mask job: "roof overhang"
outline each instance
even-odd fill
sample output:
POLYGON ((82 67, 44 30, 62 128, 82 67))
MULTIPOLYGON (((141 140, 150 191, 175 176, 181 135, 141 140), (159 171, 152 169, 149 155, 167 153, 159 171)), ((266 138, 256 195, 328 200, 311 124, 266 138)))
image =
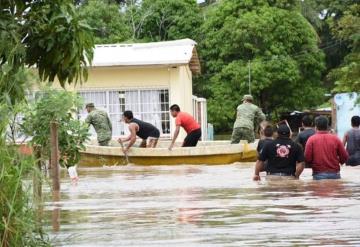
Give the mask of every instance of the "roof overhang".
POLYGON ((91 67, 125 67, 134 66, 138 67, 147 66, 157 66, 159 65, 170 66, 189 65, 190 70, 195 74, 201 74, 201 68, 200 63, 196 49, 196 42, 190 39, 181 40, 158 42, 145 43, 125 44, 120 44, 98 45, 95 46, 94 55, 91 67))

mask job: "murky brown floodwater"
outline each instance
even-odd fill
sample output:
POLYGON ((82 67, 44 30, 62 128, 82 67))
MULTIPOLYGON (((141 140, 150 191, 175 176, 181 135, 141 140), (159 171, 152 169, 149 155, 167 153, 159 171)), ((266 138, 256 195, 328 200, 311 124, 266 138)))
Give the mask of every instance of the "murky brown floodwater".
POLYGON ((342 171, 343 180, 316 182, 312 181, 310 168, 306 170, 300 181, 262 181, 258 183, 252 181, 253 164, 238 164, 227 166, 173 166, 143 167, 133 166, 79 170, 80 180, 77 186, 71 185, 68 177, 62 179, 61 201, 57 203, 47 202, 45 206, 47 225, 47 230, 57 246, 310 246, 360 246, 360 167, 354 168, 345 167, 342 171), (54 220, 59 218, 59 226, 54 220))

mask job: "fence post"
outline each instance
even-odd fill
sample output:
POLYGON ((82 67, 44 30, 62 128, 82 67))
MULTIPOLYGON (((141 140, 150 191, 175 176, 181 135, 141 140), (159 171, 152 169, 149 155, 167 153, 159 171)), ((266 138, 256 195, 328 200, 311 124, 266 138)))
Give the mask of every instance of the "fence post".
POLYGON ((33 148, 36 161, 34 172, 33 181, 33 193, 35 201, 37 201, 41 200, 42 194, 42 190, 41 171, 41 150, 40 146, 34 145, 33 148))
POLYGON ((33 147, 35 159, 36 159, 36 163, 34 168, 33 177, 33 197, 35 209, 36 210, 35 215, 35 222, 37 231, 40 232, 42 231, 42 214, 43 210, 42 201, 42 186, 41 165, 42 164, 41 157, 41 147, 37 145, 34 145, 33 147))
POLYGON ((56 232, 60 230, 60 217, 61 209, 59 205, 60 199, 60 191, 57 191, 53 190, 52 195, 53 210, 52 211, 52 225, 53 231, 55 231, 56 232))
POLYGON ((52 179, 53 191, 60 191, 60 174, 59 159, 58 138, 58 123, 53 121, 50 124, 50 133, 51 153, 51 171, 52 179))

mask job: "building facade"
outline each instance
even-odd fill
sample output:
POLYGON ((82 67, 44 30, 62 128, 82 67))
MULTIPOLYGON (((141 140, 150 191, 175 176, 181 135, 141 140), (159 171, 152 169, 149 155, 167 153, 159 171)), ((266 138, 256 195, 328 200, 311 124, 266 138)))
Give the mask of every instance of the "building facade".
MULTIPOLYGON (((76 90, 84 99, 86 103, 94 103, 96 107, 107 111, 113 124, 113 136, 127 135, 128 131, 124 123, 120 122, 123 110, 132 110, 135 117, 151 123, 160 128, 162 138, 170 137, 174 128, 174 122, 169 113, 169 105, 178 104, 182 110, 193 114, 201 124, 204 132, 202 139, 206 139, 207 120, 206 115, 206 100, 193 97, 192 84, 193 74, 200 74, 200 65, 196 50, 196 42, 189 39, 172 41, 134 44, 124 44, 96 45, 94 52, 94 58, 88 72, 88 80, 81 85, 69 86, 67 90, 76 90)), ((83 120, 87 114, 84 110, 79 114, 83 120)), ((53 87, 60 87, 56 82, 53 87)))

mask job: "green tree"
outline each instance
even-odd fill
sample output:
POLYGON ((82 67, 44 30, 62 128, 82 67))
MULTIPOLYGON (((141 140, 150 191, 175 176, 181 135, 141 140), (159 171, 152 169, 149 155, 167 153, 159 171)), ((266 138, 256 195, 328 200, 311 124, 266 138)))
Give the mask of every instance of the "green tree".
POLYGON ((348 43, 351 50, 349 54, 347 54, 343 62, 339 67, 332 70, 329 77, 334 80, 336 85, 335 90, 337 92, 360 92, 360 4, 353 4, 349 9, 345 11, 343 16, 337 20, 332 20, 331 25, 334 36, 348 43))
POLYGON ((266 112, 276 115, 279 111, 299 109, 314 106, 322 102, 323 89, 320 80, 324 65, 324 56, 322 51, 318 49, 318 36, 313 28, 300 13, 297 1, 228 1, 224 0, 209 13, 203 28, 204 38, 201 44, 201 54, 205 71, 205 75, 196 82, 197 88, 203 88, 209 99, 209 108, 210 122, 214 123, 217 129, 229 129, 232 125, 234 119, 236 106, 240 103, 243 94, 248 93, 248 63, 251 62, 251 89, 252 93, 266 112))
POLYGON ((155 41, 170 40, 186 38, 197 40, 198 36, 199 28, 203 21, 200 8, 195 0, 184 0, 180 1, 176 0, 143 0, 141 3, 141 8, 142 16, 150 11, 151 15, 147 16, 143 23, 141 31, 140 38, 147 40, 155 41))
MULTIPOLYGON (((68 0, 45 0, 41 1, 25 0, 1 0, 0 5, 0 133, 0 202, 1 206, 0 213, 0 236, 1 246, 49 246, 35 221, 33 205, 30 200, 31 194, 26 190, 22 181, 35 166, 32 157, 22 157, 15 148, 6 144, 6 131, 9 119, 13 114, 10 110, 25 99, 25 93, 29 70, 35 68, 41 80, 52 82, 56 77, 62 86, 68 83, 80 82, 86 79, 87 65, 92 60, 93 40, 90 27, 81 19, 72 2, 68 0)), ((55 108, 61 108, 62 104, 58 104, 55 108)))
MULTIPOLYGON (((103 2, 111 4, 123 4, 128 0, 102 0, 103 2)), ((80 5, 85 4, 90 1, 92 0, 74 0, 74 4, 76 5, 80 5)))
POLYGON ((125 16, 120 10, 120 5, 113 2, 107 2, 103 0, 90 0, 80 6, 80 13, 86 21, 92 28, 95 39, 95 44, 121 43, 127 40, 131 37, 130 29, 126 22, 125 16))
POLYGON ((142 6, 142 1, 140 0, 127 0, 122 4, 122 8, 125 10, 126 22, 130 30, 131 34, 131 39, 134 41, 139 40, 142 32, 143 32, 143 26, 145 21, 151 16, 153 12, 153 8, 143 9, 142 6))
POLYGON ((93 44, 93 39, 90 32, 91 28, 80 17, 71 1, 56 0, 52 1, 33 1, 29 0, 21 1, 9 1, 0 1, 0 9, 1 11, 0 20, 0 94, 2 99, 10 98, 13 104, 18 99, 22 100, 24 97, 24 85, 26 81, 24 75, 26 68, 36 66, 40 79, 44 81, 54 81, 55 76, 63 87, 67 83, 82 81, 87 77, 87 63, 92 60, 93 44))
POLYGON ((329 72, 334 69, 339 67, 343 63, 345 58, 351 51, 351 42, 349 39, 341 38, 337 35, 335 35, 333 25, 341 19, 346 11, 350 9, 352 5, 358 4, 358 0, 308 0, 304 1, 301 1, 301 11, 303 15, 316 29, 321 41, 320 45, 324 52, 325 53, 326 69, 323 74, 323 78, 322 79, 329 91, 333 89, 335 79, 333 76, 329 76, 329 72))

